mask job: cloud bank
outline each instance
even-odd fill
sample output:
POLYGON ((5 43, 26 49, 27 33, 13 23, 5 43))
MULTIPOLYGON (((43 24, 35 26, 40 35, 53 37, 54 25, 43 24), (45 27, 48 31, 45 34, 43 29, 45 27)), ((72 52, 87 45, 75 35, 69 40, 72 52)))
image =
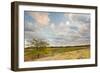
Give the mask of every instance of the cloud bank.
POLYGON ((33 38, 37 38, 47 41, 50 45, 51 46, 63 46, 78 45, 90 44, 90 14, 76 13, 59 12, 39 12, 25 11, 24 16, 25 14, 24 22, 25 20, 24 34, 25 32, 25 42, 30 42, 33 38))

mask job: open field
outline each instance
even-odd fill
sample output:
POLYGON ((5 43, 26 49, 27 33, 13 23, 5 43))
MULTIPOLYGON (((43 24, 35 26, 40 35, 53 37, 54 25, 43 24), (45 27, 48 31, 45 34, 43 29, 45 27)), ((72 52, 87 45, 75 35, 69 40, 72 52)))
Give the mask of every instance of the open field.
POLYGON ((26 61, 38 61, 53 60, 63 60, 78 59, 86 59, 90 58, 90 46, 88 45, 82 45, 84 46, 80 45, 82 46, 74 46, 60 47, 50 47, 44 48, 47 50, 42 49, 45 51, 44 52, 40 50, 43 50, 41 49, 36 50, 35 51, 33 46, 33 48, 31 47, 25 48, 24 59, 26 61))

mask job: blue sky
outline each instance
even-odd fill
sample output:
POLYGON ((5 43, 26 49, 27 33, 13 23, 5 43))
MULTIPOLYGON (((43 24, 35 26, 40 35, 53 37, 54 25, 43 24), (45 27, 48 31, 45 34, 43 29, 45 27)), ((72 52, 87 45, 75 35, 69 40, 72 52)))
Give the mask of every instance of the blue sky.
POLYGON ((90 14, 76 13, 59 12, 39 12, 25 11, 24 14, 24 25, 25 41, 25 45, 30 44, 30 43, 34 37, 35 38, 40 39, 46 41, 51 45, 49 46, 68 46, 79 45, 90 44, 90 14))

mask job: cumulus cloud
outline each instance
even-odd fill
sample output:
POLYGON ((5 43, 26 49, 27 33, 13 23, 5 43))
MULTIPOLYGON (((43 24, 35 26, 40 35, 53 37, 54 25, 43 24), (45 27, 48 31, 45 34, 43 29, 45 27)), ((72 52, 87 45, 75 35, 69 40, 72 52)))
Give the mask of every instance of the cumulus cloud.
POLYGON ((48 25, 49 21, 48 13, 46 12, 28 12, 36 21, 38 24, 38 25, 43 26, 48 25))
POLYGON ((89 44, 90 40, 90 16, 89 14, 85 14, 69 13, 59 13, 61 14, 60 16, 58 12, 57 15, 53 15, 55 14, 52 15, 52 13, 53 12, 28 12, 29 15, 34 19, 35 19, 36 23, 34 22, 28 22, 26 19, 25 26, 25 39, 29 41, 30 41, 34 38, 39 38, 43 40, 48 41, 48 43, 52 46, 59 46, 74 45, 85 44, 89 44), (58 18, 63 20, 59 21, 57 19, 58 14, 60 18, 58 18), (52 16, 52 17, 51 19, 50 16, 52 16), (52 20, 52 22, 49 21, 52 20))
POLYGON ((29 41, 25 39, 24 42, 25 47, 29 47, 31 44, 29 41))
POLYGON ((90 31, 90 14, 86 14, 78 13, 65 13, 65 17, 69 20, 70 26, 69 24, 69 28, 74 28, 71 30, 76 29, 74 31, 80 32, 78 33, 80 34, 87 33, 87 31, 89 35, 90 31), (78 30, 76 30, 77 27, 78 30))
POLYGON ((34 23, 30 22, 25 22, 24 29, 24 31, 31 31, 29 32, 33 31, 33 33, 36 29, 36 26, 32 24, 34 23))
POLYGON ((67 31, 68 31, 67 26, 63 23, 59 23, 59 25, 57 25, 53 23, 52 25, 51 23, 51 28, 55 34, 59 36, 60 35, 66 35, 67 31))
POLYGON ((90 23, 90 14, 78 13, 66 13, 64 14, 67 19, 74 23, 76 22, 85 23, 90 23))

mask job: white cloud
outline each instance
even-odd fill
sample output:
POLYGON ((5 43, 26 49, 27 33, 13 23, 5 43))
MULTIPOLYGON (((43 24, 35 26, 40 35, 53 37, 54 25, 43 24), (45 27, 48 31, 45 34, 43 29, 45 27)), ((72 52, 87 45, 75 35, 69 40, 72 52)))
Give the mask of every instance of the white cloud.
POLYGON ((27 47, 31 46, 31 43, 29 42, 25 39, 24 43, 25 47, 27 47))
POLYGON ((70 25, 70 21, 66 21, 66 24, 65 25, 69 26, 70 25))
POLYGON ((55 30, 53 29, 55 29, 55 24, 53 23, 50 24, 51 29, 55 30))
POLYGON ((67 19, 73 23, 77 22, 86 23, 90 23, 90 14, 80 13, 66 13, 64 14, 67 19))
POLYGON ((30 22, 25 22, 24 29, 26 31, 33 31, 33 33, 36 29, 36 26, 32 24, 34 23, 30 22))
POLYGON ((50 20, 48 14, 49 13, 43 12, 28 12, 36 21, 38 24, 38 25, 43 26, 48 25, 48 24, 50 20))
POLYGON ((51 30, 52 30, 54 34, 59 36, 60 35, 66 35, 67 31, 67 27, 64 23, 60 23, 57 25, 53 23, 49 25, 51 25, 51 30))
POLYGON ((66 22, 61 22, 57 24, 53 23, 54 22, 50 23, 49 21, 50 21, 48 14, 49 13, 42 12, 30 12, 28 13, 32 15, 31 16, 37 21, 37 26, 35 26, 35 22, 33 26, 33 23, 28 23, 28 25, 25 25, 27 29, 27 31, 25 31, 25 39, 32 40, 34 38, 39 38, 47 41, 52 45, 72 45, 85 44, 89 43, 89 41, 90 39, 86 37, 90 37, 90 24, 88 22, 88 17, 90 16, 86 16, 87 19, 85 21, 84 17, 85 18, 84 14, 82 17, 84 18, 80 20, 80 16, 83 14, 76 15, 78 14, 67 13, 69 14, 66 13, 66 22), (32 30, 33 31, 28 31, 28 29, 32 30), (84 21, 81 21, 82 20, 84 21))

